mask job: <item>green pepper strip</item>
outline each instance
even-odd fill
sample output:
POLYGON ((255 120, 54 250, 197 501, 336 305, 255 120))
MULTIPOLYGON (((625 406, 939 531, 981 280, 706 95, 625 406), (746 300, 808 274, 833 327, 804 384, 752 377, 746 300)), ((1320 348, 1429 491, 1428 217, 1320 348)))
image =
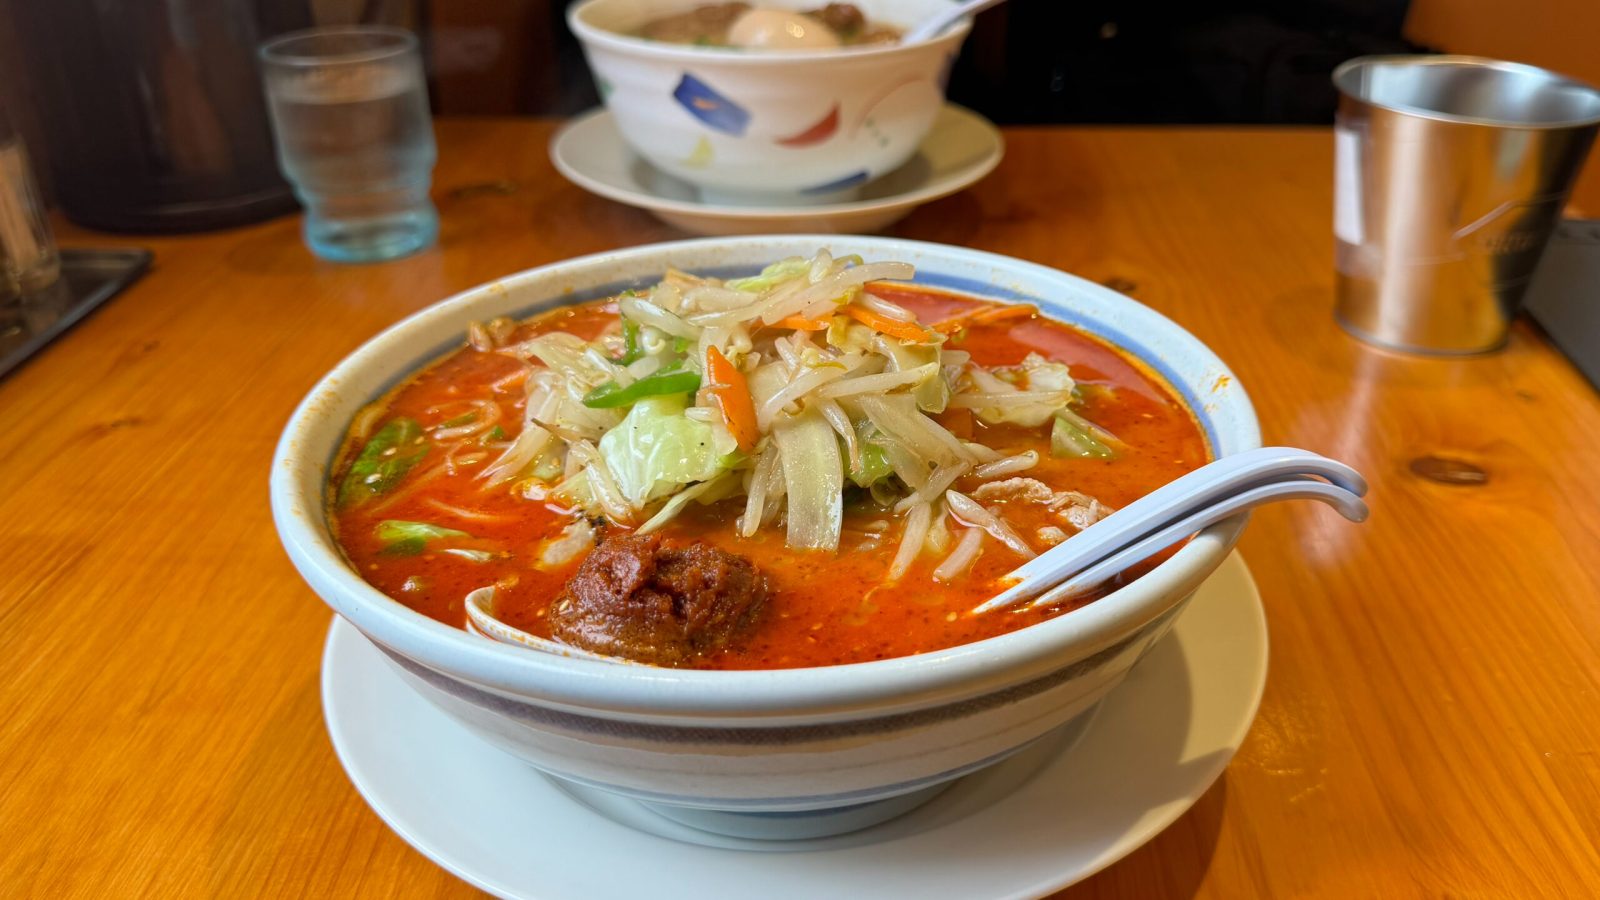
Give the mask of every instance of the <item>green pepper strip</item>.
POLYGON ((607 382, 590 391, 583 399, 583 404, 591 408, 615 408, 630 405, 644 397, 693 392, 699 388, 702 379, 698 372, 679 370, 658 372, 635 382, 624 388, 613 382, 607 382))
POLYGON ((613 361, 620 365, 629 365, 644 356, 644 351, 639 342, 640 327, 636 322, 623 318, 622 323, 624 343, 624 353, 613 361))

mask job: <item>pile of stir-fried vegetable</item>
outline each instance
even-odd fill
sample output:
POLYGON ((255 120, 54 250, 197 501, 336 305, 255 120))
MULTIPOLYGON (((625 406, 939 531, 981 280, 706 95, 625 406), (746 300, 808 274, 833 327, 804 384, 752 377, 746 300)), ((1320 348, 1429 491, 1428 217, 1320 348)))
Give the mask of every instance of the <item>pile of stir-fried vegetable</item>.
MULTIPOLYGON (((1034 552, 1000 517, 950 486, 968 472, 988 478, 1029 469, 1039 460, 1034 451, 1007 458, 989 447, 959 438, 930 417, 949 408, 968 408, 984 422, 1052 427, 1052 452, 1068 456, 1110 456, 1116 439, 1071 411, 1075 383, 1066 365, 1031 354, 1019 366, 988 370, 946 341, 951 322, 925 327, 909 311, 872 294, 871 283, 913 277, 909 263, 835 259, 823 250, 811 259, 787 258, 748 278, 723 281, 672 271, 648 293, 627 293, 618 299, 621 328, 590 343, 567 333, 548 333, 517 343, 506 319, 472 326, 473 346, 525 360, 525 422, 515 440, 477 474, 486 487, 510 488, 531 499, 558 502, 647 533, 660 528, 690 505, 743 497, 738 529, 745 537, 781 522, 789 548, 834 549, 839 546, 846 487, 869 490, 877 503, 904 515, 905 528, 889 576, 899 578, 946 515, 970 527, 969 559, 985 534, 1029 558, 1034 552)), ((383 474, 357 460, 354 469, 369 486, 383 474)), ((1033 312, 1029 306, 988 308, 990 316, 1033 312)), ((487 424, 477 419, 461 428, 479 432, 487 424)))

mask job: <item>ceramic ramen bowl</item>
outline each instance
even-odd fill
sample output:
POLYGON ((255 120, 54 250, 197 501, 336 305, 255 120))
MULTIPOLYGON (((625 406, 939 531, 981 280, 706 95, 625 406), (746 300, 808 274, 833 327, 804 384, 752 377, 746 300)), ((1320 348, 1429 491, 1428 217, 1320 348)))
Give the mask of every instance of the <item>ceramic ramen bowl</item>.
MULTIPOLYGON (((631 36, 647 20, 694 6, 694 2, 665 3, 654 0, 590 0, 570 8, 567 21, 581 42, 598 89, 628 146, 656 167, 698 187, 705 202, 789 206, 837 202, 851 198, 855 188, 906 163, 931 128, 942 105, 948 70, 971 26, 964 21, 938 37, 915 44, 780 52, 668 44, 631 36)), ((948 5, 948 0, 856 0, 869 19, 905 27, 948 5)))
POLYGON ((713 273, 753 272, 772 260, 829 247, 834 253, 912 262, 920 282, 967 293, 1036 303, 1047 314, 1106 338, 1158 371, 1194 410, 1216 455, 1258 447, 1258 426, 1247 395, 1216 356, 1179 326, 1124 295, 1053 269, 979 251, 888 238, 786 236, 711 239, 654 245, 589 256, 517 274, 449 298, 404 320, 360 347, 314 387, 290 419, 275 454, 270 493, 277 530, 294 564, 317 594, 379 647, 410 686, 477 736, 558 778, 635 798, 682 822, 742 836, 806 837, 858 828, 908 809, 957 777, 995 763, 1091 710, 1163 634, 1197 586, 1223 561, 1245 524, 1241 518, 1207 529, 1143 577, 1083 607, 1003 636, 911 657, 829 667, 762 671, 676 670, 571 658, 491 641, 416 613, 365 583, 346 561, 330 532, 323 504, 330 468, 352 415, 424 364, 461 344, 469 322, 503 315, 520 316, 653 283, 668 266, 713 273))

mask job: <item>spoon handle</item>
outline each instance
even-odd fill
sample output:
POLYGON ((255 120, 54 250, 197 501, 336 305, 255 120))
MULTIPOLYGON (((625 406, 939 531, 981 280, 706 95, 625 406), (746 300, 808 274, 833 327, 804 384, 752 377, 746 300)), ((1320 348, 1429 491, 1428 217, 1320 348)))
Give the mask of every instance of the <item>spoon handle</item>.
POLYGON ((1115 552, 1040 595, 1031 605, 1036 606, 1052 604, 1092 589, 1138 562, 1209 526, 1244 513, 1257 506, 1272 502, 1295 499, 1313 499, 1331 505, 1346 518, 1355 522, 1365 521, 1369 513, 1366 503, 1357 495, 1341 487, 1302 476, 1294 476, 1263 484, 1206 507, 1115 552))
POLYGON ((910 29, 902 38, 902 43, 908 44, 929 39, 941 33, 947 28, 961 18, 974 15, 998 4, 1004 0, 967 0, 939 13, 910 29))
POLYGON ((979 612, 1008 605, 1034 595, 1104 556, 1140 539, 1153 530, 1261 482, 1293 475, 1317 475, 1359 496, 1367 492, 1366 482, 1358 472, 1344 464, 1298 448, 1267 447, 1223 457, 1187 474, 1138 499, 1008 574, 1017 584, 978 607, 979 612))

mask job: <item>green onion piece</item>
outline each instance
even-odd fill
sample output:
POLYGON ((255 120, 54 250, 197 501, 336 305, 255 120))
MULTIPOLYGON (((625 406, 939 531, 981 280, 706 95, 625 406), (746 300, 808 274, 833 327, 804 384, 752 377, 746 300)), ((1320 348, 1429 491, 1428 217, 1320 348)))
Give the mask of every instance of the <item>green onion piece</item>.
POLYGON ((624 352, 613 360, 620 365, 629 365, 644 356, 644 351, 640 344, 640 326, 634 321, 627 319, 623 319, 622 324, 624 344, 624 352))
POLYGON ((385 555, 398 556, 410 556, 422 553, 429 541, 453 537, 472 537, 468 533, 423 522, 399 520, 385 520, 378 523, 374 530, 375 536, 385 545, 381 552, 385 555))
POLYGON ((351 465, 339 487, 337 501, 340 507, 363 503, 393 488, 427 453, 430 446, 416 420, 402 417, 390 421, 370 438, 351 465))
MULTIPOLYGON (((1058 458, 1087 458, 1110 459, 1115 458, 1117 454, 1113 449, 1088 431, 1064 415, 1058 413, 1054 421, 1051 434, 1051 455, 1058 458)), ((1085 421, 1073 414, 1072 419, 1085 421)))
POLYGON ((442 428, 448 428, 457 427, 471 423, 477 419, 477 412, 468 412, 443 422, 435 427, 442 428))
POLYGON ((1057 412, 1057 416, 1064 418, 1070 423, 1100 442, 1113 450, 1127 449, 1127 445, 1118 437, 1099 425, 1083 417, 1069 408, 1063 408, 1057 412))
POLYGON ((505 440, 507 436, 503 428, 497 424, 480 439, 480 444, 495 441, 505 440))
POLYGON ((583 399, 583 404, 591 408, 616 408, 630 405, 645 397, 695 392, 700 387, 701 377, 697 372, 681 369, 654 373, 623 388, 614 382, 607 382, 590 391, 583 399))

